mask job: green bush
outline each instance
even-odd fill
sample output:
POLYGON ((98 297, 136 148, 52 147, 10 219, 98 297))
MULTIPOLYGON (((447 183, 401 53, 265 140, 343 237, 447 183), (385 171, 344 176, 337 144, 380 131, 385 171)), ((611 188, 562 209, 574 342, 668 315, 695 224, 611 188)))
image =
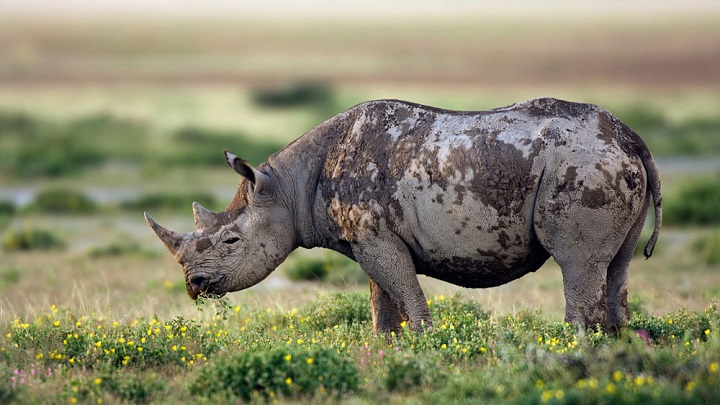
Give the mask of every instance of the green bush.
POLYGON ((369 296, 364 293, 354 293, 350 294, 336 293, 338 294, 323 295, 312 303, 301 310, 298 315, 301 318, 307 318, 307 323, 317 330, 322 330, 332 328, 337 325, 362 323, 371 321, 371 316, 369 302, 369 296))
POLYGON ((710 265, 716 265, 720 264, 720 228, 713 231, 708 235, 697 240, 694 245, 695 251, 702 257, 705 264, 710 265))
POLYGON ((226 162, 222 154, 225 149, 234 151, 241 154, 244 159, 254 164, 259 164, 267 160, 270 155, 282 148, 282 144, 258 140, 241 133, 219 131, 196 127, 185 127, 176 131, 173 136, 173 147, 167 149, 167 154, 163 156, 163 161, 168 164, 186 165, 198 165, 225 166, 226 162))
POLYGON ((720 175, 718 176, 697 178, 683 183, 676 191, 664 197, 663 212, 663 223, 669 225, 699 225, 703 226, 720 224, 720 180, 720 175))
POLYGON ((206 193, 149 193, 141 196, 135 200, 125 201, 120 204, 121 208, 126 210, 153 211, 191 211, 192 202, 195 201, 210 209, 215 209, 220 205, 215 197, 206 193))
POLYGON ((282 87, 266 87, 254 89, 251 95, 252 101, 259 106, 272 108, 295 107, 325 105, 331 103, 334 96, 333 91, 331 86, 322 82, 314 82, 300 82, 282 87))
POLYGON ((0 112, 0 173, 18 177, 31 177, 44 176, 55 177, 73 174, 105 163, 111 159, 139 161, 146 148, 139 147, 147 130, 144 126, 132 121, 124 120, 104 114, 85 117, 66 123, 60 123, 29 116, 23 113, 0 112))
POLYGON ((120 399, 132 403, 147 403, 152 402, 156 395, 164 390, 166 385, 163 379, 155 373, 144 373, 139 375, 136 373, 122 373, 112 372, 107 378, 102 380, 102 387, 120 399))
POLYGON ((286 271, 286 276, 292 281, 320 281, 324 280, 328 272, 328 262, 323 258, 308 258, 300 260, 293 265, 288 267, 286 271))
POLYGON ((619 119, 638 133, 645 133, 649 131, 657 130, 666 127, 668 124, 664 116, 661 112, 646 105, 632 105, 623 110, 618 110, 616 113, 619 119))
POLYGON ((54 188, 38 192, 30 206, 31 210, 40 212, 60 214, 84 214, 93 213, 98 210, 98 206, 93 200, 83 193, 77 190, 62 188, 54 188))
POLYGON ((7 404, 17 399, 18 397, 25 387, 17 381, 17 370, 14 370, 4 362, 0 362, 0 403, 7 404))
POLYGON ((24 251, 47 250, 64 249, 65 245, 63 241, 51 231, 45 229, 32 226, 26 226, 21 228, 8 231, 4 237, 2 243, 3 248, 8 251, 24 251))
POLYGON ((710 117, 691 117, 678 122, 667 119, 663 112, 646 105, 636 105, 623 108, 613 109, 614 113, 626 124, 640 135, 655 155, 688 155, 717 154, 720 150, 720 137, 715 135, 720 132, 720 118, 716 116, 710 117))
POLYGON ((396 392, 405 392, 430 387, 438 387, 443 386, 447 376, 440 372, 439 364, 441 359, 433 355, 427 356, 421 356, 416 353, 407 352, 403 353, 393 353, 385 357, 386 372, 384 376, 384 385, 389 391, 396 392))
POLYGON ((244 401, 248 401, 257 396, 268 399, 276 397, 295 398, 322 396, 340 396, 352 393, 358 389, 359 381, 359 373, 356 367, 347 359, 341 356, 334 350, 327 348, 306 348, 289 346, 257 351, 244 351, 225 356, 219 356, 211 363, 201 369, 198 378, 190 385, 190 392, 194 395, 202 397, 220 393, 227 393, 244 401))
POLYGON ((16 211, 16 207, 14 203, 10 201, 0 200, 0 216, 10 216, 14 215, 16 211))
POLYGON ((355 284, 363 283, 367 282, 367 276, 356 262, 344 256, 338 254, 330 253, 321 257, 303 258, 297 261, 286 269, 286 276, 292 281, 325 281, 336 285, 355 284))
POLYGON ((18 268, 14 267, 5 267, 0 270, 0 290, 3 290, 8 287, 18 283, 22 277, 22 273, 18 268))
POLYGON ((94 247, 88 250, 87 255, 92 258, 110 258, 132 256, 148 257, 146 258, 157 257, 157 252, 152 250, 148 250, 142 247, 139 243, 132 241, 123 241, 119 242, 114 242, 107 245, 94 247))

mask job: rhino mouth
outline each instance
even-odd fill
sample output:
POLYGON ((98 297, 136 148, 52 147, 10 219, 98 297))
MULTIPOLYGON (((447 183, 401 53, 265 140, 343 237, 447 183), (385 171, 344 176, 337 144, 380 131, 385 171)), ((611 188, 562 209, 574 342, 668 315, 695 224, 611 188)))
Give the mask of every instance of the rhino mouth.
POLYGON ((186 280, 186 291, 188 295, 192 300, 196 300, 200 297, 207 298, 218 298, 222 297, 227 293, 220 288, 220 285, 224 277, 218 276, 211 278, 201 273, 190 275, 186 280))

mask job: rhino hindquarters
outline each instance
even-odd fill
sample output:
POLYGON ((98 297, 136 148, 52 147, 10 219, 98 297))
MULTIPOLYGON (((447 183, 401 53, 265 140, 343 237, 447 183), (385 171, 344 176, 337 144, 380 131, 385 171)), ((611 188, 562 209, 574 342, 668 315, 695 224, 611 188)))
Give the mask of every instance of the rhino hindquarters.
POLYGON ((643 199, 631 209, 619 199, 608 200, 606 204, 593 208, 585 206, 571 194, 561 195, 552 197, 540 196, 537 210, 539 217, 535 222, 535 230, 540 242, 561 266, 566 304, 565 321, 594 328, 599 324, 604 329, 621 326, 626 320, 626 301, 623 297, 625 293, 628 263, 631 256, 630 245, 634 248, 647 207, 643 199))

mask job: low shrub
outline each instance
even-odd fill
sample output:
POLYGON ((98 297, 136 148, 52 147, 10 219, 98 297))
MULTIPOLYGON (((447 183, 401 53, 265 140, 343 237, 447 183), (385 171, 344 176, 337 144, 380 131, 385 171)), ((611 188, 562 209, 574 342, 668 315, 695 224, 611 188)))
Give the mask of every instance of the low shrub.
POLYGON ((16 267, 5 267, 0 270, 0 290, 3 290, 8 287, 18 283, 22 277, 21 271, 16 267))
POLYGON ((18 380, 18 371, 12 369, 9 365, 4 362, 0 362, 0 403, 8 404, 17 399, 24 387, 18 380))
POLYGON ((3 216, 10 216, 14 215, 17 209, 15 204, 13 202, 4 200, 0 200, 0 217, 3 216))
POLYGON ((102 246, 97 246, 92 248, 87 251, 87 255, 92 258, 111 258, 131 256, 137 256, 149 258, 157 256, 157 252, 143 248, 139 243, 131 241, 123 241, 121 242, 115 242, 102 246))
POLYGON ((323 281, 338 285, 367 283, 367 276, 356 262, 342 255, 330 253, 321 257, 302 258, 296 261, 292 266, 288 266, 285 275, 292 281, 323 281))
POLYGON ((65 123, 61 123, 28 115, 24 113, 0 112, 0 173, 21 177, 35 177, 42 176, 55 177, 73 174, 105 163, 111 159, 120 160, 139 161, 146 148, 137 147, 147 131, 146 126, 133 121, 122 119, 106 114, 101 114, 84 117, 65 123))
POLYGON ((320 281, 324 280, 328 272, 328 262, 323 258, 306 258, 298 261, 293 265, 288 267, 285 274, 292 281, 320 281))
POLYGON ((41 191, 36 195, 30 206, 30 210, 39 212, 59 214, 84 214, 93 213, 98 210, 97 204, 90 198, 82 192, 73 189, 61 188, 54 188, 41 191))
POLYGON ((438 365, 441 359, 433 355, 425 355, 421 356, 416 353, 408 352, 401 353, 397 352, 385 357, 386 372, 384 376, 384 385, 389 391, 396 392, 406 392, 431 387, 438 387, 443 386, 447 376, 440 371, 441 369, 438 365))
POLYGON ((141 196, 134 200, 125 201, 120 204, 121 208, 125 210, 154 211, 191 211, 192 202, 197 202, 210 209, 215 209, 220 205, 217 199, 211 195, 206 193, 149 193, 141 196))
POLYGON ((265 87, 254 89, 251 95, 252 101, 259 106, 273 108, 280 108, 310 106, 315 106, 328 104, 332 102, 334 96, 332 88, 329 84, 321 82, 305 81, 307 82, 299 82, 282 87, 265 87))
POLYGON ((699 225, 704 226, 720 224, 720 180, 720 176, 713 176, 711 177, 702 177, 685 182, 674 192, 668 195, 664 199, 663 212, 663 218, 664 224, 671 225, 699 225))
POLYGON ((121 373, 113 372, 106 378, 102 380, 102 388, 109 392, 114 396, 122 400, 132 403, 147 403, 152 402, 156 395, 166 389, 165 381, 155 373, 151 372, 138 375, 137 373, 121 373))
POLYGON ((646 105, 633 105, 625 108, 612 109, 615 114, 626 124, 639 134, 647 144, 652 152, 657 156, 717 154, 720 150, 720 137, 715 136, 720 130, 720 120, 717 116, 707 117, 691 117, 677 122, 667 118, 666 114, 656 108, 646 105))
POLYGON ((243 401, 248 401, 257 396, 267 399, 278 397, 295 398, 322 396, 341 396, 357 391, 359 383, 359 372, 353 364, 330 348, 277 347, 267 350, 238 352, 227 356, 219 356, 211 363, 201 369, 197 378, 190 386, 190 392, 198 397, 210 396, 216 393, 228 393, 243 401))
POLYGON ((710 233, 710 234, 697 240, 694 245, 694 251, 702 257, 705 264, 711 266, 720 264, 720 228, 718 228, 710 233))
POLYGON ((368 295, 363 293, 354 293, 350 294, 336 293, 338 294, 323 295, 309 305, 305 307, 298 313, 298 317, 307 319, 307 323, 316 330, 322 330, 332 328, 337 325, 362 323, 371 321, 371 316, 368 295))
POLYGON ((259 141, 257 137, 250 137, 245 134, 228 131, 220 131, 197 127, 186 127, 178 130, 173 134, 173 147, 167 149, 168 153, 161 158, 165 164, 221 166, 227 165, 221 151, 226 149, 240 153, 244 159, 254 164, 258 164, 267 160, 270 155, 281 149, 285 145, 263 140, 259 141))
POLYGON ((65 249, 65 243, 54 233, 45 229, 32 226, 26 226, 21 228, 8 231, 5 235, 2 241, 3 248, 8 251, 23 251, 48 250, 65 249))

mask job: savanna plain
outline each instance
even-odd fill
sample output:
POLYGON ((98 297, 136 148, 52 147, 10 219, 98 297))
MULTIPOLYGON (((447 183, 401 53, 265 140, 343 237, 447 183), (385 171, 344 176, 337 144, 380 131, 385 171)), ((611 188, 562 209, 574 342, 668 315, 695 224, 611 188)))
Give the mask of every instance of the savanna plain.
POLYGON ((366 403, 720 403, 720 47, 720 16, 685 14, 648 18, 637 15, 622 18, 583 16, 571 22, 547 15, 540 19, 488 18, 420 21, 298 20, 245 21, 222 18, 210 25, 194 19, 3 18, 0 28, 0 403, 231 403, 235 402, 366 403), (143 221, 143 210, 173 231, 193 231, 192 201, 220 211, 234 195, 238 177, 224 162, 221 151, 227 148, 255 164, 325 119, 361 101, 379 98, 400 98, 444 108, 478 111, 541 96, 602 104, 641 135, 657 159, 663 184, 664 224, 655 254, 646 261, 639 252, 631 264, 629 283, 631 323, 617 336, 563 324, 564 304, 561 271, 552 260, 535 273, 495 289, 469 290, 420 276, 436 327, 420 335, 409 332, 383 338, 372 336, 366 277, 355 263, 335 253, 316 249, 296 251, 264 282, 248 290, 194 303, 187 297, 181 270, 143 221))

